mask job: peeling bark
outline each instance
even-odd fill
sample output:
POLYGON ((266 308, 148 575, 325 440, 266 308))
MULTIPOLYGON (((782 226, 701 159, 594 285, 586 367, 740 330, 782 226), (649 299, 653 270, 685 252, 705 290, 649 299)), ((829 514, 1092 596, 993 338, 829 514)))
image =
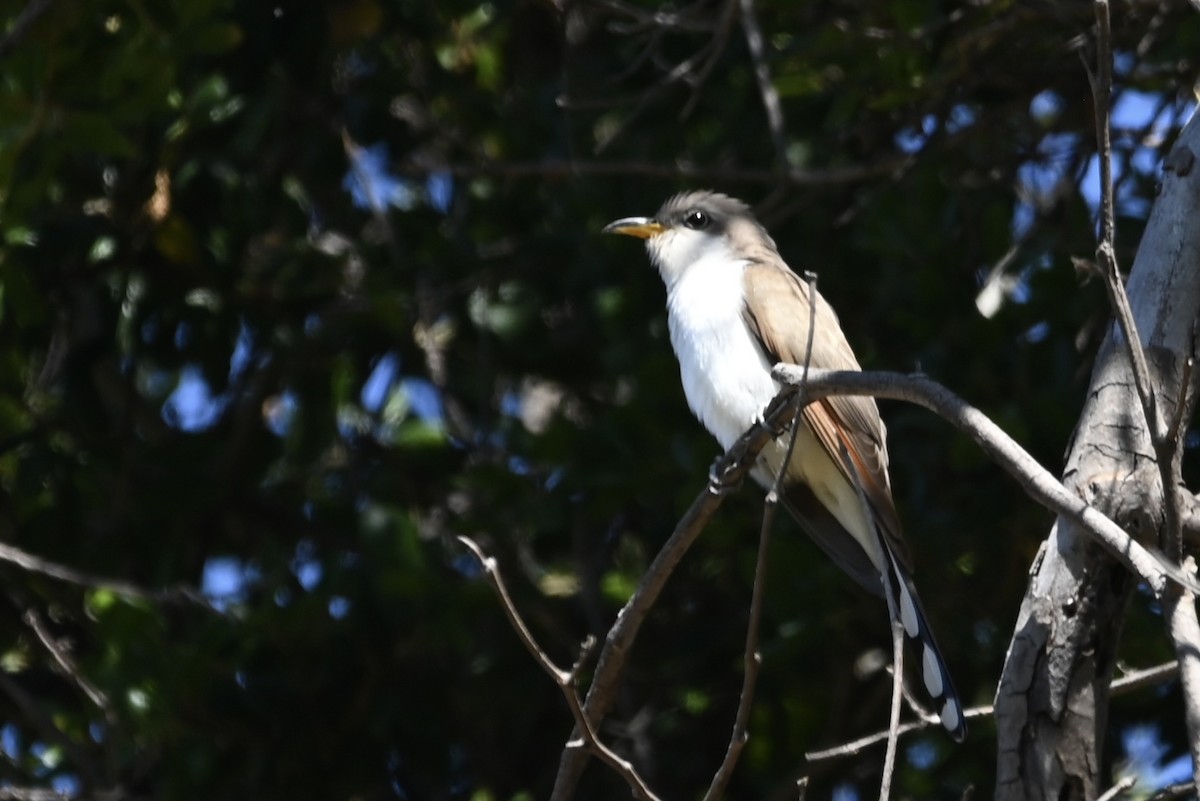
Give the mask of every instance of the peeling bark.
MULTIPOLYGON (((998 754, 996 798, 1002 801, 1094 799, 1104 785, 1101 747, 1107 722, 1108 692, 1120 630, 1135 581, 1114 559, 1064 517, 1057 520, 1032 569, 996 697, 998 754)), ((1181 395, 1184 362, 1192 353, 1195 322, 1200 305, 1200 171, 1194 171, 1195 153, 1200 153, 1200 121, 1193 117, 1164 163, 1163 185, 1130 273, 1127 292, 1151 370, 1157 404, 1169 420, 1181 395)), ((1133 381, 1126 345, 1113 325, 1097 357, 1088 394, 1067 458, 1063 483, 1115 521, 1143 544, 1156 548, 1163 521, 1163 494, 1155 455, 1133 381)))

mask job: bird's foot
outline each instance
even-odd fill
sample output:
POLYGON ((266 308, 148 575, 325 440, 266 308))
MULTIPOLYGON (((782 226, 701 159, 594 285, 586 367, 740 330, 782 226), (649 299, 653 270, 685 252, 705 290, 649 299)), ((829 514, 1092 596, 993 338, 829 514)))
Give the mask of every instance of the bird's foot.
POLYGON ((736 491, 742 482, 742 479, 733 479, 728 476, 733 465, 724 465, 725 454, 717 457, 709 468, 708 479, 708 491, 717 496, 724 496, 736 491))

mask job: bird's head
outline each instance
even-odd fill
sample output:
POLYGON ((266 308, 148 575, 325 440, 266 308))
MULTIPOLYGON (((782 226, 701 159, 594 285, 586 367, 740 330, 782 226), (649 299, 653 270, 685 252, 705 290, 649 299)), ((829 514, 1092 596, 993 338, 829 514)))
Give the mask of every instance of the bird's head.
POLYGON ((603 229, 604 233, 622 234, 644 239, 651 259, 669 286, 679 279, 691 266, 702 260, 714 258, 732 262, 744 261, 753 258, 755 249, 766 246, 774 252, 774 242, 753 216, 748 206, 740 200, 711 191, 695 191, 678 194, 667 200, 653 217, 629 217, 612 222, 603 229))

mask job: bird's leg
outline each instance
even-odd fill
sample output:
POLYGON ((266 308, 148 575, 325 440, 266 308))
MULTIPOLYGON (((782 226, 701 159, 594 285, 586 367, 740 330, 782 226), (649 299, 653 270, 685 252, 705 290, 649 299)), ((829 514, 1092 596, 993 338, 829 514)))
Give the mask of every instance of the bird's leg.
POLYGON ((737 464, 736 460, 726 464, 727 454, 722 454, 715 459, 709 469, 708 478, 708 491, 717 496, 724 496, 730 494, 738 489, 742 483, 742 479, 733 479, 729 477, 733 467, 737 464))

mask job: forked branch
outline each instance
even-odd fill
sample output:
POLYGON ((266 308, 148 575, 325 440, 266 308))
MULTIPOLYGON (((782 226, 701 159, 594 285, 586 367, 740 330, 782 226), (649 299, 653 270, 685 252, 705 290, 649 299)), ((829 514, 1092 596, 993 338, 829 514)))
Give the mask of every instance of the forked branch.
POLYGON ((582 746, 602 760, 627 782, 634 796, 642 801, 660 801, 630 762, 614 752, 601 741, 592 722, 585 712, 577 688, 577 674, 593 649, 594 641, 590 636, 581 648, 580 656, 570 670, 563 670, 554 663, 540 646, 524 622, 506 588, 495 559, 485 555, 480 546, 468 537, 458 536, 458 541, 472 553, 479 562, 498 597, 511 625, 528 651, 559 687, 575 720, 580 736, 578 742, 569 743, 568 748, 582 746))

